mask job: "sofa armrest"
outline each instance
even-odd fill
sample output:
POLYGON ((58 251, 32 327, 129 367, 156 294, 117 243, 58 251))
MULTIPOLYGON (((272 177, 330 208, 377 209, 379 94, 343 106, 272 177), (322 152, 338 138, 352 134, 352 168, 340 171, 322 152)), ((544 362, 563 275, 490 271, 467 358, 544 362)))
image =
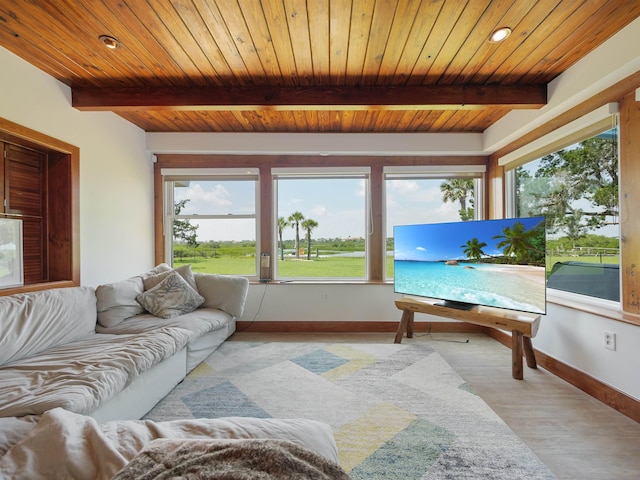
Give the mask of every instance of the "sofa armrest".
POLYGON ((248 291, 249 282, 246 277, 229 275, 223 275, 200 273, 195 273, 196 284, 199 292, 206 300, 200 307, 212 308, 216 308, 230 314, 235 318, 239 318, 242 315, 248 291))

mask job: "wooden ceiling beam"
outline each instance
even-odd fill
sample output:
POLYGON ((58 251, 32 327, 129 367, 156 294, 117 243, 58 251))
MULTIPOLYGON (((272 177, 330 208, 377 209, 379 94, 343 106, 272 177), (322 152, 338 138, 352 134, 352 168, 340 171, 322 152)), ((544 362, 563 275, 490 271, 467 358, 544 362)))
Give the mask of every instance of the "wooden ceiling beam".
POLYGON ((72 88, 72 106, 80 110, 125 112, 130 111, 171 110, 191 111, 202 110, 214 111, 269 110, 291 111, 300 110, 420 110, 474 110, 499 107, 514 109, 539 109, 547 103, 547 84, 530 85, 447 85, 425 86, 295 87, 192 87, 97 88, 93 87, 72 88))

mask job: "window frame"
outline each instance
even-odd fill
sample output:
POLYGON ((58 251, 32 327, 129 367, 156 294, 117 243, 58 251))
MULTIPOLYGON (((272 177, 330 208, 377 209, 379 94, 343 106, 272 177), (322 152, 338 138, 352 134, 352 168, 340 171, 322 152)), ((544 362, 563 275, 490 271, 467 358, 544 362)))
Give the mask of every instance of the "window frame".
POLYGON ((359 282, 366 281, 369 277, 370 252, 371 214, 372 210, 371 201, 371 168, 366 166, 346 166, 342 167, 288 167, 271 169, 272 185, 273 218, 271 220, 273 227, 272 251, 270 254, 272 258, 271 267, 271 280, 284 281, 351 282, 359 282), (364 263, 364 273, 362 277, 286 277, 278 275, 278 262, 279 258, 278 245, 278 233, 277 229, 279 196, 278 189, 278 183, 280 179, 292 180, 299 179, 324 179, 328 180, 335 179, 361 179, 365 181, 364 216, 364 232, 363 232, 365 248, 364 263))
POLYGON ((164 250, 164 258, 166 263, 173 266, 173 220, 231 220, 254 219, 255 241, 254 264, 255 270, 253 274, 237 274, 246 277, 252 281, 257 280, 260 272, 260 226, 260 181, 258 169, 236 168, 194 169, 161 169, 163 195, 162 199, 164 250), (176 181, 254 181, 254 214, 227 213, 223 214, 175 214, 175 205, 174 190, 176 181))
MULTIPOLYGON (((516 178, 515 173, 517 168, 560 150, 588 139, 613 128, 618 130, 618 159, 620 163, 620 137, 618 107, 618 103, 609 103, 577 119, 498 159, 498 164, 504 168, 504 185, 505 213, 507 217, 515 217, 517 210, 516 178)), ((615 301, 547 287, 547 302, 583 311, 592 311, 595 307, 605 316, 618 319, 622 304, 622 299, 615 301)), ((619 279, 622 297, 622 269, 620 269, 619 279)))
MULTIPOLYGON (((458 166, 430 166, 426 167, 404 166, 385 166, 383 169, 383 212, 382 210, 384 235, 383 244, 383 253, 385 260, 387 253, 386 249, 388 224, 387 182, 391 180, 440 180, 445 181, 450 179, 465 178, 472 178, 474 181, 474 220, 485 219, 485 192, 484 183, 486 180, 486 166, 476 166, 460 165, 458 166)), ((393 281, 393 277, 389 277, 386 267, 386 260, 383 266, 383 273, 385 281, 389 282, 393 281)))

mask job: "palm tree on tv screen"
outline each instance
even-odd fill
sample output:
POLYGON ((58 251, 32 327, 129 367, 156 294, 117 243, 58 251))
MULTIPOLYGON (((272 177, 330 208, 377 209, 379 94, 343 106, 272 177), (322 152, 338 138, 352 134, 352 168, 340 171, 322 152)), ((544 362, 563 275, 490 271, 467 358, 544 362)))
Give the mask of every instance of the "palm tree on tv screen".
POLYGON ((479 259, 486 255, 482 249, 488 245, 484 242, 481 242, 475 237, 467 241, 465 245, 461 245, 461 248, 463 248, 463 253, 469 258, 475 259, 479 259))
POLYGON ((502 234, 493 236, 494 239, 501 239, 496 248, 503 249, 503 253, 508 259, 512 259, 517 263, 526 263, 532 260, 532 252, 538 251, 534 246, 534 237, 539 234, 540 229, 536 228, 525 230, 524 224, 520 222, 516 222, 512 227, 506 227, 502 230, 502 234))

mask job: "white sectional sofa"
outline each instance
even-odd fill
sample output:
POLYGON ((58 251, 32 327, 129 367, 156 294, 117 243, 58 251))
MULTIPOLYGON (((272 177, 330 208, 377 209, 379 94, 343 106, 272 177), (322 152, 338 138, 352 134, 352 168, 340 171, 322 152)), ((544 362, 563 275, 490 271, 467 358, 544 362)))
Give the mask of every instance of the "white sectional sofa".
POLYGON ((64 288, 9 296, 0 298, 0 417, 16 417, 41 414, 55 407, 61 407, 71 412, 93 416, 98 422, 140 418, 183 379, 185 375, 209 355, 235 331, 235 318, 242 314, 249 281, 243 277, 191 273, 190 268, 172 269, 164 263, 149 272, 122 281, 93 288, 87 287, 64 288), (145 301, 156 315, 145 310, 139 301, 145 301), (193 294, 185 297, 183 290, 193 294))
MULTIPOLYGON (((189 266, 172 269, 163 263, 147 273, 96 288, 84 287, 64 288, 0 297, 0 478, 77 478, 110 479, 120 471, 118 478, 131 478, 138 463, 146 464, 147 450, 163 464, 176 459, 175 449, 188 452, 192 445, 207 449, 200 464, 193 464, 193 458, 178 459, 180 463, 216 475, 218 466, 210 457, 220 450, 231 451, 243 472, 258 462, 273 466, 271 458, 255 458, 255 447, 269 455, 281 455, 281 465, 314 465, 315 469, 335 472, 322 478, 349 478, 338 465, 337 447, 330 426, 310 419, 259 419, 255 418, 179 419, 167 423, 139 419, 235 331, 235 321, 243 312, 249 281, 242 277, 192 273, 189 266)), ((287 471, 288 478, 321 478, 294 471, 287 471)), ((270 478, 283 478, 281 473, 270 478)))

